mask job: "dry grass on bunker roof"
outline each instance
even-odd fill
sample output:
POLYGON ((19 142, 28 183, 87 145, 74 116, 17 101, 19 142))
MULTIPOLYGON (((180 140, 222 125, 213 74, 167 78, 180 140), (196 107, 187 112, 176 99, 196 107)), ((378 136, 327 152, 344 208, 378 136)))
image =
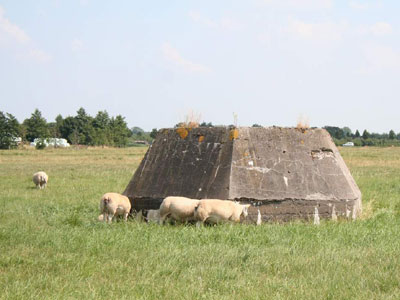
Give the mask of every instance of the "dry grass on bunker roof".
POLYGON ((123 191, 144 154, 144 148, 111 149, 111 148, 83 149, 21 150, 0 152, 0 276, 0 299, 63 299, 67 298, 112 299, 350 299, 397 299, 399 294, 400 270, 400 233, 400 148, 340 148, 341 152, 363 194, 364 218, 354 222, 323 222, 319 227, 299 222, 284 225, 264 224, 258 227, 243 225, 224 225, 199 229, 193 226, 167 226, 149 225, 132 221, 107 225, 96 221, 101 194, 110 191, 123 191), (50 178, 47 190, 35 190, 30 176, 39 169, 47 172, 50 178))

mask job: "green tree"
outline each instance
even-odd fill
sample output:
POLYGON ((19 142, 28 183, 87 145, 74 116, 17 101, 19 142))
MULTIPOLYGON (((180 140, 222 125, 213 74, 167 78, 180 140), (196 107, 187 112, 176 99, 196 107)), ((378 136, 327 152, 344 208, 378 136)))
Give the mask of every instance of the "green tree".
POLYGON ((350 137, 352 136, 352 132, 350 128, 348 127, 343 127, 342 130, 343 132, 345 137, 350 137))
MULTIPOLYGON (((63 138, 67 139, 71 144, 75 144, 79 142, 79 135, 76 129, 77 125, 76 124, 76 119, 73 117, 69 116, 64 119, 63 118, 62 124, 60 121, 59 130, 62 138, 63 138)), ((57 119, 56 122, 57 124, 57 119)))
POLYGON ((155 139, 157 135, 158 131, 157 128, 153 128, 150 134, 150 137, 153 139, 155 139))
POLYGON ((111 121, 107 112, 108 111, 99 111, 96 116, 93 120, 92 125, 93 123, 94 133, 94 144, 97 145, 111 145, 114 143, 113 142, 110 130, 110 121, 111 121))
POLYGON ((26 138, 27 140, 32 142, 35 138, 47 138, 49 135, 47 123, 46 119, 42 117, 42 116, 41 112, 37 109, 35 109, 35 110, 31 115, 30 119, 25 119, 23 123, 26 128, 26 138))
POLYGON ((390 130, 389 135, 389 139, 393 140, 394 139, 396 138, 396 135, 394 131, 392 130, 390 130))
POLYGON ((139 127, 134 127, 131 129, 132 135, 134 135, 141 136, 145 134, 143 133, 145 133, 143 129, 139 127))
POLYGON ((214 127, 212 123, 213 122, 207 122, 209 123, 205 122, 203 122, 198 126, 203 127, 214 127))
POLYGON ((93 120, 93 118, 86 113, 85 109, 81 107, 77 112, 77 114, 75 117, 75 130, 77 131, 78 135, 78 144, 93 145, 94 143, 94 130, 92 126, 93 120))
POLYGON ((128 127, 127 124, 124 119, 121 115, 117 115, 116 117, 111 118, 110 123, 110 130, 112 135, 112 139, 113 145, 118 147, 122 147, 126 146, 128 139, 129 136, 131 136, 131 132, 128 127))
POLYGON ((60 138, 62 137, 61 130, 62 125, 63 127, 63 122, 64 122, 63 118, 60 113, 55 119, 55 126, 54 133, 54 137, 60 138))
POLYGON ((50 138, 51 137, 60 137, 58 136, 57 135, 56 123, 54 122, 50 122, 46 125, 48 125, 48 130, 50 138))
POLYGON ((354 136, 355 138, 359 138, 360 137, 360 133, 357 129, 354 136))
POLYGON ((4 114, 4 113, 0 111, 0 149, 8 149, 16 147, 17 145, 15 138, 19 137, 19 132, 20 134, 19 127, 20 127, 19 123, 16 118, 12 115, 8 113, 4 114))
MULTIPOLYGON (((365 129, 363 132, 362 137, 364 140, 368 139, 370 137, 370 133, 365 129)), ((368 145, 367 143, 366 145, 368 145)))
POLYGON ((85 109, 81 108, 77 111, 77 115, 73 117, 69 116, 64 119, 59 114, 56 119, 56 128, 59 132, 61 137, 66 139, 72 144, 77 144, 94 145, 95 134, 95 130, 93 127, 93 118, 86 113, 85 109))
POLYGON ((333 138, 340 139, 344 138, 344 133, 342 129, 338 127, 332 126, 325 126, 324 129, 326 129, 333 138))

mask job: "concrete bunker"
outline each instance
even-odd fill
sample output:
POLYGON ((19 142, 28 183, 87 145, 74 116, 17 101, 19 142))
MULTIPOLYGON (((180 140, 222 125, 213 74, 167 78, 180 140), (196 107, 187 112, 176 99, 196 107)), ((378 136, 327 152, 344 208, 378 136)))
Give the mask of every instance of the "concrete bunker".
POLYGON ((252 204, 247 220, 255 223, 260 209, 262 221, 289 221, 295 219, 305 219, 328 218, 335 219, 342 217, 355 219, 361 212, 361 193, 340 154, 327 131, 323 129, 303 129, 274 127, 234 128, 222 127, 206 128, 195 128, 161 129, 123 193, 131 199, 133 210, 158 209, 163 199, 168 196, 183 196, 196 199, 213 198, 235 200, 252 204))

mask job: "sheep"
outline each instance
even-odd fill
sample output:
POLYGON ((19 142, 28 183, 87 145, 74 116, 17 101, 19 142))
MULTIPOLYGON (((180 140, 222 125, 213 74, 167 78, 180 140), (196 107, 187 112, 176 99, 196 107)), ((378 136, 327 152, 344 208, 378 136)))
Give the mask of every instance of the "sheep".
POLYGON ((217 223, 221 221, 227 221, 240 222, 240 216, 242 215, 245 217, 247 217, 250 204, 243 205, 239 203, 227 200, 209 199, 201 199, 198 205, 195 209, 194 216, 197 221, 197 226, 199 226, 205 222, 210 223, 217 223))
POLYGON ((131 205, 130 200, 126 196, 116 193, 107 193, 102 196, 100 203, 100 211, 103 215, 103 221, 112 223, 113 218, 119 216, 123 216, 126 222, 129 213, 131 209, 131 205))
POLYGON ((32 179, 37 188, 42 189, 43 189, 46 187, 48 180, 48 176, 45 172, 41 171, 34 174, 32 179))
POLYGON ((164 199, 160 207, 159 212, 159 224, 163 224, 164 220, 168 217, 170 217, 175 220, 180 222, 195 221, 194 216, 194 211, 199 202, 199 200, 192 199, 184 197, 177 197, 171 196, 164 199))

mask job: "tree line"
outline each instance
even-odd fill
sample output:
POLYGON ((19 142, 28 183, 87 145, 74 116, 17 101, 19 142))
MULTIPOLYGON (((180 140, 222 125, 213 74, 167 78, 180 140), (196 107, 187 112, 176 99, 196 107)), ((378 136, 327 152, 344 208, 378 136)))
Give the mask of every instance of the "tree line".
MULTIPOLYGON (((43 117, 41 112, 37 109, 26 119, 21 124, 11 113, 5 113, 0 111, 0 149, 9 149, 17 146, 19 136, 23 142, 31 142, 36 138, 43 139, 50 138, 64 138, 71 144, 77 144, 95 146, 108 146, 123 147, 132 145, 139 141, 143 143, 150 143, 157 136, 157 129, 155 128, 150 132, 146 132, 142 129, 138 127, 128 128, 125 118, 120 115, 114 117, 110 117, 107 111, 99 111, 94 118, 86 112, 84 108, 80 108, 75 115, 64 118, 60 115, 56 117, 55 122, 49 122, 43 117)), ((370 133, 365 129, 362 134, 357 130, 353 133, 349 127, 345 127, 341 128, 333 126, 325 126, 324 128, 330 133, 336 145, 341 145, 347 142, 353 142, 355 146, 389 146, 391 145, 400 146, 400 133, 396 134, 392 129, 387 133, 370 133)), ((203 127, 214 127, 212 123, 203 122, 198 126, 203 127)), ((178 123, 174 127, 180 127, 184 123, 178 123)), ((258 124, 253 124, 253 127, 262 127, 258 124)))
POLYGON ((345 127, 341 128, 333 126, 326 126, 322 128, 327 130, 330 134, 334 141, 336 145, 341 145, 347 142, 353 142, 355 146, 400 146, 400 133, 396 134, 392 129, 387 133, 371 133, 366 130, 364 130, 361 135, 358 129, 353 133, 349 127, 345 127))
MULTIPOLYGON (((60 115, 56 117, 55 122, 49 122, 43 117, 41 112, 37 109, 26 119, 21 123, 11 114, 0 112, 0 149, 8 149, 16 146, 16 138, 20 136, 23 142, 31 142, 36 138, 42 139, 51 138, 64 138, 71 144, 76 144, 96 146, 109 146, 124 147, 128 145, 129 139, 133 137, 133 133, 128 127, 125 118, 118 114, 116 117, 110 117, 107 111, 99 111, 95 117, 89 115, 84 108, 80 108, 75 115, 64 118, 60 115)), ((151 139, 150 134, 143 131, 141 135, 145 141, 151 139)))

